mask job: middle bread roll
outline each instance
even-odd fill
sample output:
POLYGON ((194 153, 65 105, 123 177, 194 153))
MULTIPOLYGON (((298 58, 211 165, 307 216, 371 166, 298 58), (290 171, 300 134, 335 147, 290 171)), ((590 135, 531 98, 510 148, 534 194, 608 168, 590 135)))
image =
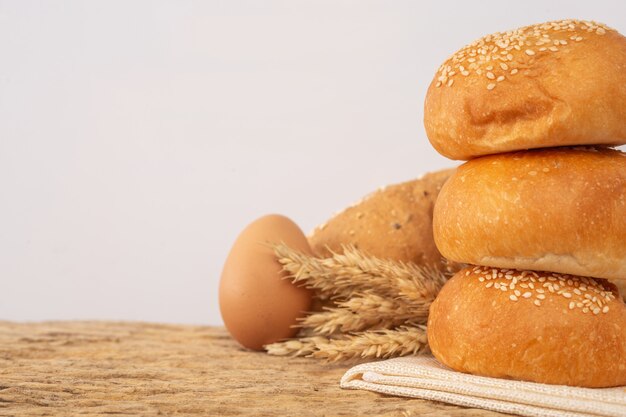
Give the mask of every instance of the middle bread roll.
POLYGON ((442 189, 435 205, 433 219, 434 239, 443 256, 455 262, 494 267, 539 270, 618 280, 626 280, 626 154, 616 150, 589 147, 585 148, 560 148, 501 154, 474 159, 459 167, 442 189))

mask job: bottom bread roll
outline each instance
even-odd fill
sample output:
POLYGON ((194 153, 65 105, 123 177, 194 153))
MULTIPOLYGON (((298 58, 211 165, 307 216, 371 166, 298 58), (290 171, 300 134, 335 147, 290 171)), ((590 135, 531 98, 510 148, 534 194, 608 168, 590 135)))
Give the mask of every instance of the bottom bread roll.
POLYGON ((428 341, 433 354, 441 362, 454 370, 484 376, 585 387, 608 387, 626 385, 626 307, 616 287, 607 281, 546 272, 524 271, 482 267, 468 267, 458 272, 443 288, 430 308, 428 324, 428 341))

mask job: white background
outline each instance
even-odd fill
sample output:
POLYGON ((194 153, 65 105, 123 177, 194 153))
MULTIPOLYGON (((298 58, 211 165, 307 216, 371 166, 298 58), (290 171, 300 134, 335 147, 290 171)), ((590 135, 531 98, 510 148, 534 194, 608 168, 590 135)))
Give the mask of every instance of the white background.
POLYGON ((341 208, 381 185, 407 180, 430 170, 456 165, 437 155, 427 141, 422 124, 423 97, 436 68, 449 54, 484 34, 548 20, 573 17, 600 20, 626 33, 624 1, 463 1, 459 2, 377 1, 42 1, 0 1, 0 320, 113 319, 220 324, 216 291, 222 264, 236 235, 249 222, 263 214, 277 211, 291 217, 307 231, 341 208))

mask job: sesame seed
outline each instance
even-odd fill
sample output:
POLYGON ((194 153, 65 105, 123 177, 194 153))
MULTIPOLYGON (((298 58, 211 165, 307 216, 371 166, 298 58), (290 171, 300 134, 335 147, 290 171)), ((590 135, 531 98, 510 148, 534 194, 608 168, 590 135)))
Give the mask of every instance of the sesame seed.
POLYGON ((517 296, 512 294, 512 295, 509 296, 509 299, 512 301, 518 301, 518 297, 517 296))
POLYGON ((504 80, 505 78, 504 76, 500 76, 495 80, 498 82, 500 82, 504 80))
POLYGON ((526 292, 522 295, 525 298, 530 298, 532 294, 532 293, 528 291, 526 292))
MULTIPOLYGON (((440 66, 436 80, 437 88, 445 85, 450 87, 454 84, 453 77, 461 75, 465 77, 471 76, 473 71, 480 76, 487 72, 492 72, 494 67, 498 66, 504 71, 509 71, 513 76, 518 70, 515 60, 520 54, 530 56, 546 53, 547 51, 558 52, 560 46, 567 45, 569 41, 581 41, 583 32, 590 34, 603 35, 612 29, 595 22, 576 20, 562 20, 524 27, 513 30, 491 34, 475 41, 459 50, 440 66)), ((490 81, 499 78, 495 73, 494 78, 488 77, 490 81)), ((492 90, 495 86, 487 88, 492 90)), ((487 85, 492 84, 486 81, 487 85)))
POLYGON ((541 304, 542 303, 538 300, 534 300, 533 304, 537 306, 540 306, 541 304))
POLYGON ((569 309, 572 310, 576 307, 576 303, 572 301, 572 302, 569 303, 569 309))
POLYGON ((491 80, 495 79, 495 75, 491 72, 487 72, 486 75, 486 77, 489 79, 493 79, 491 80))
POLYGON ((604 306, 602 310, 602 312, 606 314, 606 312, 607 314, 609 310, 609 306, 604 306))
POLYGON ((487 85, 487 89, 489 90, 493 90, 495 87, 496 86, 495 83, 491 83, 487 85))

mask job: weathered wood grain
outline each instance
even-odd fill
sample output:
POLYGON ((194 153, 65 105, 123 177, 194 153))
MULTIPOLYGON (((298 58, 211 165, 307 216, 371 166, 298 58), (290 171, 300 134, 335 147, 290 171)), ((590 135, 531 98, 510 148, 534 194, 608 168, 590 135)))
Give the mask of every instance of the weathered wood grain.
POLYGON ((106 322, 72 322, 22 323, 0 322, 0 416, 90 416, 111 414, 121 416, 193 415, 214 416, 411 416, 416 415, 489 416, 496 413, 419 400, 390 397, 367 392, 340 390, 338 382, 348 365, 326 365, 311 359, 281 358, 243 350, 236 345, 222 328, 193 326, 106 322))

